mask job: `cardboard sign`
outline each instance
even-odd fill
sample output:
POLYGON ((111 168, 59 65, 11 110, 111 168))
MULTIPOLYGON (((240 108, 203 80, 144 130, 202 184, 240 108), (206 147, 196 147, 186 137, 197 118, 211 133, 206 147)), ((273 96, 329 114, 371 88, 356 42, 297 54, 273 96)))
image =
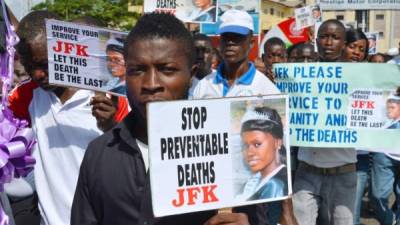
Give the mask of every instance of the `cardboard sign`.
POLYGON ((181 0, 156 0, 158 1, 150 0, 144 0, 144 12, 162 12, 171 13, 175 15, 179 19, 185 22, 198 23, 215 23, 217 18, 217 5, 216 0, 210 0, 208 5, 203 1, 181 0))
POLYGON ((368 55, 374 55, 378 53, 377 49, 378 47, 379 32, 368 32, 366 33, 365 33, 367 37, 368 41, 368 47, 369 47, 368 51, 368 55))
POLYGON ((384 124, 392 122, 393 118, 388 118, 386 105, 388 93, 393 93, 400 84, 398 77, 400 73, 400 67, 396 65, 386 64, 360 63, 310 63, 304 64, 300 63, 292 64, 274 64, 277 86, 283 93, 289 94, 290 108, 289 120, 292 145, 310 147, 354 147, 358 149, 368 149, 372 151, 382 151, 394 153, 400 153, 400 129, 386 129, 384 124))
POLYGON ((309 5, 304 7, 296 9, 295 8, 295 13, 296 27, 298 30, 309 27, 314 26, 314 24, 318 22, 322 22, 322 14, 319 5, 309 5))
POLYGON ((287 96, 281 95, 268 96, 231 98, 185 101, 161 102, 150 103, 147 110, 149 143, 150 173, 153 210, 155 217, 251 204, 284 199, 292 192, 291 183, 287 112, 288 104, 287 96))
POLYGON ((58 85, 74 87, 112 93, 118 95, 125 95, 125 63, 123 55, 123 44, 127 34, 125 33, 99 28, 55 20, 46 20, 47 44, 48 53, 49 83, 58 85))
MULTIPOLYGON (((259 26, 260 28, 259 21, 259 8, 260 0, 218 0, 218 18, 225 12, 230 9, 234 9, 246 11, 247 12, 252 16, 254 24, 254 30, 253 34, 259 34, 259 26)), ((214 24, 201 24, 200 28, 200 32, 204 34, 211 35, 216 35, 220 24, 220 22, 217 18, 217 22, 214 24)))

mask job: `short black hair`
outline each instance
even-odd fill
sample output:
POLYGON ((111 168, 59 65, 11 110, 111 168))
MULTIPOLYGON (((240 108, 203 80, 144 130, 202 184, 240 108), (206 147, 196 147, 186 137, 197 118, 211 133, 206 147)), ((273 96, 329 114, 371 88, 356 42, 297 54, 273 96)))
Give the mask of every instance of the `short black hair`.
POLYGON ((89 15, 85 15, 71 20, 71 22, 81 24, 92 26, 101 27, 105 27, 106 25, 103 21, 95 17, 89 15))
POLYGON ((193 41, 205 41, 211 45, 212 43, 211 39, 206 35, 201 33, 197 33, 193 35, 193 41))
POLYGON ((272 45, 277 45, 281 46, 285 49, 286 49, 286 45, 285 44, 280 38, 276 37, 273 37, 269 39, 265 42, 264 47, 264 55, 266 52, 267 46, 272 45))
POLYGON ((343 23, 338 20, 334 19, 331 19, 324 21, 320 26, 317 33, 317 38, 318 40, 319 32, 329 24, 334 24, 336 25, 342 30, 343 34, 343 38, 345 38, 346 32, 345 25, 344 27, 343 23))
POLYGON ((129 33, 125 42, 124 49, 124 54, 126 59, 129 49, 129 45, 133 42, 143 40, 161 38, 177 40, 182 46, 182 51, 185 51, 188 59, 189 67, 193 65, 195 58, 195 50, 192 36, 190 32, 186 29, 183 23, 174 16, 170 14, 166 13, 153 12, 145 14, 140 18, 134 27, 129 33))
POLYGON ((40 41, 42 45, 46 43, 46 30, 45 19, 59 19, 60 17, 55 13, 44 10, 39 11, 35 11, 31 12, 24 17, 22 19, 19 24, 16 32, 20 40, 16 47, 17 52, 21 58, 21 63, 25 68, 25 70, 29 73, 30 68, 28 68, 28 64, 31 59, 32 53, 34 50, 32 44, 40 41), (38 38, 43 38, 43 40, 38 40, 38 38))
POLYGON ((289 58, 290 56, 293 51, 298 49, 300 45, 304 43, 305 42, 301 42, 294 44, 287 48, 287 54, 289 58))
POLYGON ((365 60, 368 56, 368 50, 369 48, 368 39, 364 33, 359 29, 353 29, 351 28, 346 31, 346 46, 352 43, 353 42, 361 40, 365 40, 366 42, 366 48, 364 49, 365 57, 361 60, 365 60))
POLYGON ((257 130, 269 133, 275 138, 279 139, 283 139, 283 126, 280 115, 279 114, 276 109, 274 109, 267 107, 257 107, 253 110, 257 113, 265 115, 270 119, 268 120, 263 120, 259 119, 249 120, 244 122, 241 127, 241 133, 248 131, 252 131, 257 130))

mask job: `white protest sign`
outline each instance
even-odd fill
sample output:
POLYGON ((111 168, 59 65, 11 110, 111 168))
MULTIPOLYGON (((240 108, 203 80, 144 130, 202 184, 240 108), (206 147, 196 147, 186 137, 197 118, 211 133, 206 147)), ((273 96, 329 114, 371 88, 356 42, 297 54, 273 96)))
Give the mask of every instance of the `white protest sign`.
POLYGON ((292 192, 291 185, 288 122, 288 98, 284 95, 231 98, 187 101, 158 102, 150 103, 147 112, 149 145, 150 171, 152 202, 154 215, 158 217, 162 216, 251 204, 284 199, 292 192))
POLYGON ((162 12, 174 14, 177 18, 185 22, 200 23, 215 23, 217 15, 217 5, 216 0, 203 1, 181 0, 156 0, 158 1, 150 0, 144 0, 144 12, 162 12))
POLYGON ((354 91, 349 97, 348 113, 347 118, 349 118, 347 121, 347 126, 351 128, 367 128, 365 129, 383 128, 385 124, 388 119, 386 115, 386 98, 390 95, 390 91, 375 90, 369 89, 359 89, 354 91))
POLYGON ((56 20, 46 20, 49 79, 49 83, 58 85, 74 87, 112 93, 119 95, 125 95, 125 62, 123 56, 123 44, 127 34, 120 32, 94 27, 82 25, 56 20))
POLYGON ((320 9, 319 5, 309 5, 304 7, 295 9, 295 13, 296 27, 297 29, 301 29, 309 27, 314 26, 315 23, 323 21, 322 20, 322 13, 320 9))
POLYGON ((374 55, 378 53, 377 48, 378 50, 378 46, 379 32, 368 32, 364 34, 367 36, 368 42, 368 48, 369 46, 368 53, 370 55, 374 55))
POLYGON ((314 23, 312 16, 311 6, 306 6, 301 8, 295 9, 295 13, 296 27, 297 29, 301 29, 312 26, 314 23))

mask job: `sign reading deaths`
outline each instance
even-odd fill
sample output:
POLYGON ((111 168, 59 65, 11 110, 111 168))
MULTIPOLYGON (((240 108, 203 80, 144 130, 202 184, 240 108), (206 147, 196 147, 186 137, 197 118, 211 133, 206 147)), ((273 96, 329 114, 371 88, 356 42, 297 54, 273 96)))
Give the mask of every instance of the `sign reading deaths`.
POLYGON ((81 25, 55 20, 46 20, 47 41, 49 68, 49 82, 58 85, 75 87, 113 93, 119 95, 125 94, 125 64, 123 56, 123 44, 126 34, 120 32, 88 26, 81 25))
POLYGON ((313 63, 304 64, 299 63, 295 64, 278 64, 274 66, 278 88, 284 93, 289 93, 291 144, 298 146, 321 147, 353 147, 375 151, 381 151, 399 153, 400 137, 400 129, 386 129, 385 125, 393 121, 387 108, 388 99, 400 85, 399 75, 400 69, 397 65, 385 64, 353 63, 313 63))
POLYGON ((151 190, 153 202, 153 210, 156 217, 161 216, 236 206, 283 199, 291 193, 290 174, 289 155, 285 149, 289 149, 287 127, 284 127, 288 105, 287 97, 282 95, 272 96, 183 101, 149 103, 148 109, 148 126, 151 190), (267 140, 274 144, 266 144, 264 148, 257 150, 266 152, 262 157, 273 159, 275 163, 269 163, 268 159, 255 162, 253 155, 255 149, 250 147, 256 131, 272 134, 271 139, 267 140), (264 129, 250 129, 246 130, 250 123, 261 122, 268 126, 264 129))

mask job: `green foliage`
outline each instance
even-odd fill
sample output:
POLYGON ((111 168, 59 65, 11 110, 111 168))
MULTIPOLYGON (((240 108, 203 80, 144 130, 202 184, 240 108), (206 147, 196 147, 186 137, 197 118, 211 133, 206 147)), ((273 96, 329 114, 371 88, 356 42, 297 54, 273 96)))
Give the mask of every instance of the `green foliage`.
POLYGON ((45 9, 54 12, 58 14, 65 20, 69 20, 77 18, 83 16, 92 16, 99 19, 105 23, 109 28, 123 30, 130 30, 136 22, 140 15, 139 13, 135 12, 128 12, 128 4, 137 5, 143 3, 143 0, 51 0, 53 1, 48 0, 44 2, 37 5, 32 9, 36 10, 45 9))

